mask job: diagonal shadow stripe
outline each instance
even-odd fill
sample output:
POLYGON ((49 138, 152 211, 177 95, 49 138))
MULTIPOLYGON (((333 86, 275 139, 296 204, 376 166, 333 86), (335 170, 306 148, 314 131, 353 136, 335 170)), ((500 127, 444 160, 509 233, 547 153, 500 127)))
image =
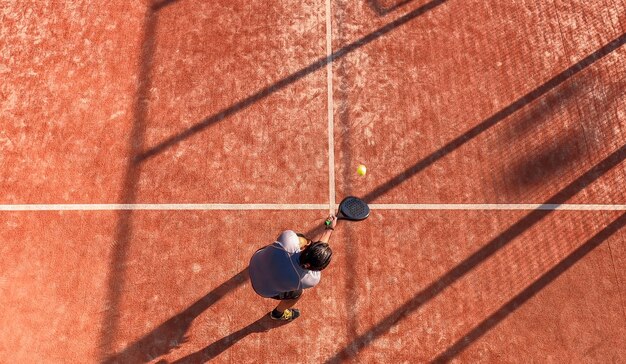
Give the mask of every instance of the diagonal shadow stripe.
MULTIPOLYGON (((366 332, 352 340, 347 346, 329 359, 326 363, 334 363, 356 355, 359 351, 384 334, 395 324, 432 299, 467 274, 473 269, 554 211, 555 210, 544 210, 540 208, 532 211, 446 273, 438 279, 419 292, 412 298, 383 319, 366 332)), ((624 145, 550 198, 543 205, 562 204, 623 161, 626 157, 626 145, 624 145)))
POLYGON ((508 302, 440 354, 432 361, 435 363, 442 363, 450 361, 465 349, 506 318, 539 292, 550 284, 575 264, 618 231, 626 225, 626 214, 622 214, 603 229, 548 271, 508 302))
POLYGON ((414 1, 415 0, 403 0, 389 6, 385 6, 381 5, 379 0, 366 0, 366 2, 371 9, 379 16, 384 16, 414 1))
POLYGON ((533 101, 544 95, 567 80, 612 52, 626 43, 626 33, 624 33, 575 64, 555 76, 540 86, 531 91, 503 109, 494 114, 463 134, 454 139, 439 149, 433 152, 415 164, 386 182, 377 187, 366 195, 362 197, 366 202, 371 203, 390 190, 398 186, 412 176, 420 172, 460 147, 533 101))
POLYGON ((177 2, 181 0, 163 0, 159 2, 154 2, 150 7, 153 12, 156 12, 161 10, 164 8, 177 2))
POLYGON ((166 139, 135 157, 134 163, 139 163, 154 156, 171 147, 206 129, 206 128, 247 108, 259 101, 311 74, 323 68, 329 63, 341 58, 354 51, 380 38, 386 34, 446 2, 448 0, 434 0, 425 4, 353 42, 332 53, 331 55, 320 59, 271 85, 266 87, 236 103, 204 119, 178 134, 172 136, 166 139))

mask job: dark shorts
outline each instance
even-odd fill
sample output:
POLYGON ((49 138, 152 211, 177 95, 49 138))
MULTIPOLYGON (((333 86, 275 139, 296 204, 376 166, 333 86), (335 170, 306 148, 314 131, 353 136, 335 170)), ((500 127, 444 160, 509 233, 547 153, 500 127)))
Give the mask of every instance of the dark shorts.
POLYGON ((302 289, 298 289, 300 290, 285 292, 270 298, 277 300, 286 300, 299 298, 302 295, 303 291, 302 289))

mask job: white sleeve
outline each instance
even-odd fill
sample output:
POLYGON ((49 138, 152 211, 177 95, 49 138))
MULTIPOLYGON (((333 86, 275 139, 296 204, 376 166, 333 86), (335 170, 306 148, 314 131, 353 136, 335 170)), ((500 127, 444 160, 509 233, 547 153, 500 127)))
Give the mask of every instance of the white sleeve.
POLYGON ((319 271, 309 271, 301 280, 302 288, 304 289, 313 287, 319 283, 321 278, 321 272, 319 271))
POLYGON ((299 239, 295 232, 290 230, 286 230, 281 233, 277 239, 277 241, 287 252, 291 253, 295 253, 300 251, 299 239))

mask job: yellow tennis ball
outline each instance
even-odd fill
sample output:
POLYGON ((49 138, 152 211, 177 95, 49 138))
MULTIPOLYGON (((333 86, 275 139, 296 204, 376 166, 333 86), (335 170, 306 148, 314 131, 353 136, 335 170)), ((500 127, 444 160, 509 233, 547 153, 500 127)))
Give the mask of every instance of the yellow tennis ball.
POLYGON ((367 171, 366 166, 362 164, 357 167, 357 174, 361 176, 365 176, 365 175, 367 171))

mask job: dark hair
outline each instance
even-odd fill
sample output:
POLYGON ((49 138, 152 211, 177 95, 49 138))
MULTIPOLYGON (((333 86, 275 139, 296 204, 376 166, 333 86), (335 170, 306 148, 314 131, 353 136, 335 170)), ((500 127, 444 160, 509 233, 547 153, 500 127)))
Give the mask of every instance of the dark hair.
POLYGON ((309 270, 320 271, 327 267, 331 260, 332 254, 332 250, 328 244, 320 241, 311 244, 304 249, 301 253, 299 260, 301 265, 307 264, 311 265, 310 266, 309 270))

